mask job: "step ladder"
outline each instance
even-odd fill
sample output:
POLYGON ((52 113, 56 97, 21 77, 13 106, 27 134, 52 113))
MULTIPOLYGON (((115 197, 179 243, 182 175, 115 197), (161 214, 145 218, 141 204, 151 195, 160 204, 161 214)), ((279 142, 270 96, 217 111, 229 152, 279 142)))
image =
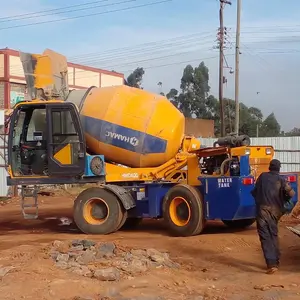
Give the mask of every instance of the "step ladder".
POLYGON ((21 206, 24 219, 37 219, 38 217, 38 190, 37 186, 33 185, 35 186, 22 186, 21 189, 21 206), (30 209, 34 209, 34 213, 30 213, 26 212, 30 209))

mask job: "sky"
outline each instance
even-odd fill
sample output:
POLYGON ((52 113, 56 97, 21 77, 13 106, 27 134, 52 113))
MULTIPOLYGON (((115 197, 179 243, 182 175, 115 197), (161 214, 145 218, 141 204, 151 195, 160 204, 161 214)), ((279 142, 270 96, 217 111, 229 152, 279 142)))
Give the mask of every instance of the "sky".
MULTIPOLYGON (((27 52, 40 53, 48 48, 66 55, 69 61, 120 72, 126 76, 137 67, 142 67, 146 70, 143 82, 143 88, 155 92, 162 91, 166 93, 172 88, 179 88, 183 69, 188 63, 196 67, 202 60, 209 67, 211 94, 218 96, 218 52, 215 48, 219 23, 219 0, 103 0, 99 1, 85 0, 9 0, 1 4, 0 19, 0 48, 6 47, 27 52), (162 87, 158 87, 158 82, 162 82, 162 87)), ((300 127, 299 113, 300 107, 300 73, 300 0, 289 0, 284 3, 282 0, 242 0, 240 62, 240 101, 249 106, 255 106, 261 109, 265 117, 274 112, 283 130, 289 130, 295 127, 300 127)), ((228 30, 225 54, 226 60, 224 72, 228 82, 224 87, 224 96, 234 99, 234 74, 230 74, 230 68, 235 69, 234 59, 236 18, 236 0, 232 0, 232 5, 226 5, 224 11, 224 24, 228 30)))

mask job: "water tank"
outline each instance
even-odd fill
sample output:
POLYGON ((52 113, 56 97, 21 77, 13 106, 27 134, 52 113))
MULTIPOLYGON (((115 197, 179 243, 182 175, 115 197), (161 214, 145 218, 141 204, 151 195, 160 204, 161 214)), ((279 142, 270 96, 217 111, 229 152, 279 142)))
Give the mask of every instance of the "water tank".
POLYGON ((66 101, 72 102, 78 106, 88 148, 95 154, 103 154, 107 160, 111 161, 131 167, 155 167, 163 164, 175 156, 179 149, 184 135, 185 120, 183 115, 168 99, 163 96, 143 90, 130 87, 125 86, 119 86, 99 88, 93 87, 87 90, 75 90, 70 93, 66 101))

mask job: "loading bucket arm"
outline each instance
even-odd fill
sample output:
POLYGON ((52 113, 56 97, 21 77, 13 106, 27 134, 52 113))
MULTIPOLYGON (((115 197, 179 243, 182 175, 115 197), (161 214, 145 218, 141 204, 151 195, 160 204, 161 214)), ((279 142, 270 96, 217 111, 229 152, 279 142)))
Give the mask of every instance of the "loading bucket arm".
POLYGON ((217 156, 225 154, 229 154, 229 148, 225 147, 206 147, 208 148, 199 149, 189 152, 195 154, 200 158, 205 157, 210 157, 217 156))

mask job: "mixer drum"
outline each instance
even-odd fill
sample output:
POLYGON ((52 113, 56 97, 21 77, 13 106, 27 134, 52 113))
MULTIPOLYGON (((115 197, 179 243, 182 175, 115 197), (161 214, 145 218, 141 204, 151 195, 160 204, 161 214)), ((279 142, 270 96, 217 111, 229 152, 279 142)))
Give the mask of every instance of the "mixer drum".
POLYGON ((77 90, 71 91, 66 101, 72 102, 78 106, 88 148, 95 154, 103 154, 106 158, 106 160, 131 167, 155 167, 163 164, 175 156, 180 148, 184 133, 185 120, 183 114, 165 97, 142 90, 130 87, 125 86, 119 86, 99 88, 93 87, 87 90, 77 90))

